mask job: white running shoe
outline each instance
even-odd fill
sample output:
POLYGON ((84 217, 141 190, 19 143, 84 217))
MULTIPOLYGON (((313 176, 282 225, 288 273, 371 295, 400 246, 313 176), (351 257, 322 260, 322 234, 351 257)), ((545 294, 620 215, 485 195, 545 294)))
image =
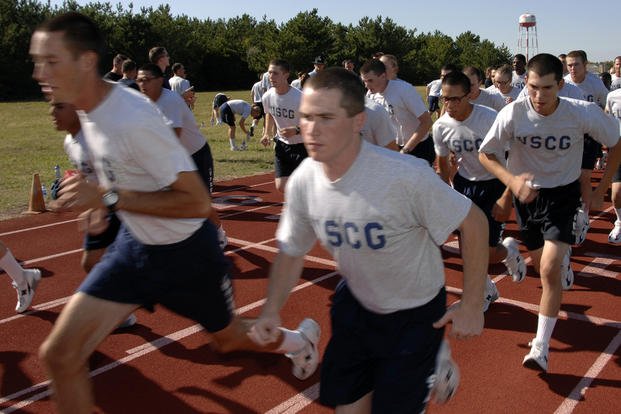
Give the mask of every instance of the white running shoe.
POLYGON ((519 283, 523 281, 526 275, 526 263, 520 253, 517 240, 511 237, 507 237, 502 242, 503 246, 507 249, 507 257, 502 261, 506 266, 509 274, 511 275, 514 282, 519 283))
POLYGON ((621 244, 621 222, 620 220, 616 220, 613 228, 609 234, 608 239, 609 242, 615 244, 621 244))
POLYGON ((219 226, 217 230, 218 243, 221 250, 224 250, 225 248, 228 244, 228 239, 224 230, 222 226, 219 226))
POLYGON ((239 148, 240 151, 244 151, 247 150, 247 145, 244 141, 239 148))
POLYGON ((542 343, 537 342, 534 338, 528 345, 531 346, 530 352, 524 357, 523 362, 523 366, 532 369, 547 372, 548 364, 548 346, 542 343))
POLYGON ((587 233, 590 226, 590 222, 588 212, 581 207, 576 211, 574 216, 573 225, 573 232, 575 239, 574 245, 578 246, 582 244, 586 239, 587 233))
POLYGON ((293 354, 286 354, 292 361, 293 365, 292 372, 295 377, 301 380, 307 379, 309 377, 315 372, 319 361, 319 355, 317 347, 320 336, 320 328, 317 322, 309 318, 305 318, 300 324, 297 329, 297 330, 307 342, 305 346, 299 351, 293 354))
POLYGON ((460 372, 456 363, 452 360, 449 345, 447 341, 443 340, 436 357, 436 365, 433 383, 431 390, 431 397, 434 402, 438 404, 444 404, 454 396, 458 387, 460 379, 460 372))
POLYGON ((30 306, 37 286, 41 279, 41 271, 38 269, 24 269, 23 272, 24 278, 26 279, 27 285, 26 289, 20 290, 17 286, 15 282, 11 283, 17 292, 17 303, 15 309, 16 313, 22 313, 27 310, 30 306))
POLYGON ((128 328, 134 326, 137 322, 137 318, 134 313, 132 313, 122 322, 118 325, 116 329, 123 329, 128 328))
POLYGON ((484 293, 484 297, 483 312, 487 311, 491 303, 495 302, 499 297, 499 292, 497 288, 495 283, 491 279, 489 274, 486 279, 486 283, 484 293))
POLYGON ((569 290, 573 286, 574 280, 574 273, 571 264, 570 259, 572 251, 571 247, 569 247, 566 253, 563 258, 561 265, 561 278, 562 286, 563 290, 569 290))

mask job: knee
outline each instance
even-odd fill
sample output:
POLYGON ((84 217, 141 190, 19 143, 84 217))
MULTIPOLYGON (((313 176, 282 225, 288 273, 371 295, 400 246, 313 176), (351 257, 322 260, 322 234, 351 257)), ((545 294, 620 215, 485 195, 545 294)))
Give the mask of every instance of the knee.
POLYGON ((39 349, 39 357, 48 370, 56 374, 61 374, 65 372, 69 372, 78 370, 80 365, 78 355, 67 346, 63 346, 63 341, 52 339, 48 337, 42 344, 39 349))

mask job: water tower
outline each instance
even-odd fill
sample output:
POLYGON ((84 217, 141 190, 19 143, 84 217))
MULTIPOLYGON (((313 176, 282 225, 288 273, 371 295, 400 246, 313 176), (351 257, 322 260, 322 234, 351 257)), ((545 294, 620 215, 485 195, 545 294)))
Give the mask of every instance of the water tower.
POLYGON ((526 56, 527 61, 533 56, 537 54, 538 45, 537 34, 536 18, 534 14, 527 13, 520 15, 518 25, 518 52, 526 56))

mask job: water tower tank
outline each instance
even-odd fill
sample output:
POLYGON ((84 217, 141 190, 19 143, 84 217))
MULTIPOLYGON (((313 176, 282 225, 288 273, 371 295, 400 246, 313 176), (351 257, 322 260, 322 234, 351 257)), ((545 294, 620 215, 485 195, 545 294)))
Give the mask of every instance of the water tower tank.
POLYGON ((534 14, 521 14, 519 18, 519 25, 523 27, 532 27, 536 25, 536 18, 534 14))

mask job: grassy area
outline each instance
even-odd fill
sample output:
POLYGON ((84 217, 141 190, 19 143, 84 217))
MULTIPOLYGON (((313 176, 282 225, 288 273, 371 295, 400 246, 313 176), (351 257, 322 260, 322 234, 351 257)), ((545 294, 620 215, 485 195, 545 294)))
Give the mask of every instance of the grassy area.
MULTIPOLYGON (((42 181, 48 188, 54 177, 54 165, 59 164, 62 170, 71 168, 62 146, 65 133, 55 130, 48 114, 48 103, 39 102, 0 103, 0 125, 4 126, 0 146, 0 220, 14 216, 27 209, 33 174, 38 173, 42 181)), ((211 103, 215 92, 197 93, 197 100, 194 112, 198 123, 205 123, 200 129, 209 142, 214 156, 216 180, 249 175, 273 169, 273 151, 271 147, 264 148, 259 142, 262 125, 251 141, 247 152, 230 152, 226 126, 210 126, 211 103)), ((250 91, 225 92, 233 99, 249 100, 250 91)), ((241 131, 237 131, 237 142, 240 143, 241 131)))
MULTIPOLYGON (((33 174, 38 173, 42 181, 48 188, 54 177, 54 167, 57 163, 63 170, 71 167, 64 153, 62 144, 65 134, 55 130, 48 114, 48 103, 40 102, 0 103, 0 123, 3 127, 3 135, 0 141, 0 219, 10 218, 27 209, 33 174)), ((273 170, 273 151, 271 147, 265 148, 259 144, 261 126, 250 143, 248 151, 240 152, 230 152, 226 126, 210 126, 211 103, 215 92, 198 93, 194 113, 198 123, 202 124, 201 130, 209 142, 214 156, 216 180, 245 176, 273 170)), ((225 92, 233 99, 242 99, 249 101, 250 91, 225 92)), ((416 87, 421 96, 425 97, 425 87, 416 87)), ((241 130, 237 134, 238 144, 241 137, 241 130)))

